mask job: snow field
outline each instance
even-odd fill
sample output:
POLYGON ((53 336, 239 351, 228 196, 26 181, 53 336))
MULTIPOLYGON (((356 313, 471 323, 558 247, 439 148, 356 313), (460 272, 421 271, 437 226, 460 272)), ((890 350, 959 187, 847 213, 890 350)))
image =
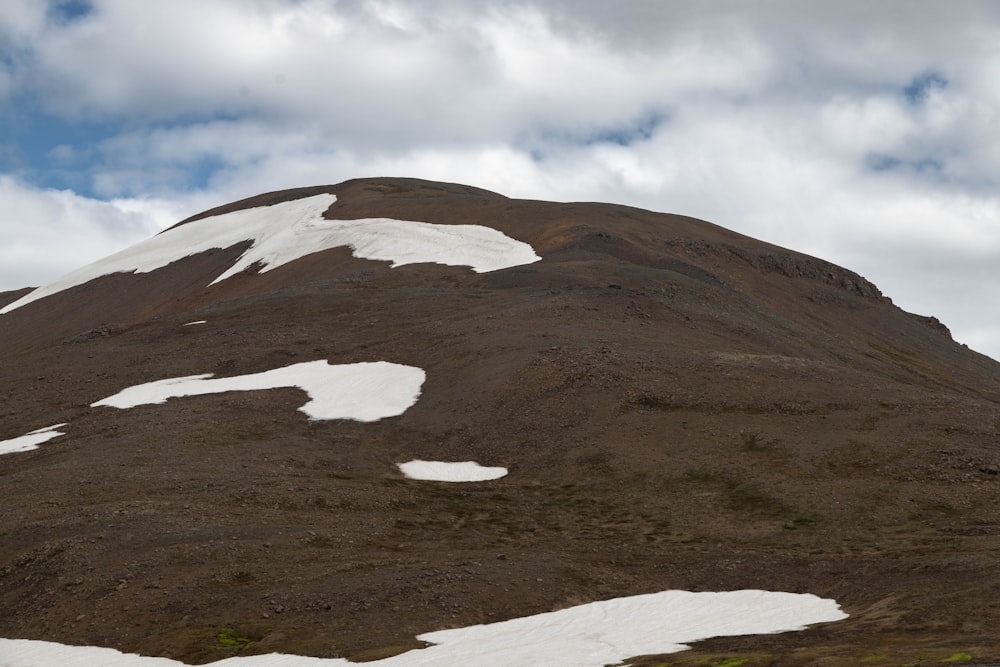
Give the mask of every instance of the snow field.
POLYGON ((0 455, 14 453, 23 452, 37 449, 38 445, 65 434, 65 433, 55 430, 68 424, 62 423, 32 431, 22 436, 11 439, 0 441, 0 455))
MULTIPOLYGON (((723 592, 670 591, 600 601, 551 612, 490 624, 432 632, 417 637, 434 645, 366 664, 377 667, 602 667, 637 655, 676 652, 689 648, 686 643, 717 636, 767 634, 804 629, 806 625, 841 620, 847 616, 834 601, 812 595, 754 590, 723 592)), ((73 647, 49 642, 0 639, 0 667, 43 667, 56 664, 62 667, 182 667, 183 663, 163 658, 145 657, 97 647, 73 647)), ((349 667, 356 664, 343 659, 325 659, 273 654, 264 656, 236 657, 212 663, 213 667, 349 667)))
POLYGON ((453 482, 477 482, 498 479, 507 475, 509 471, 503 467, 485 467, 473 461, 459 462, 449 462, 413 460, 406 463, 398 464, 399 469, 406 477, 417 480, 453 482))
MULTIPOLYGON (((372 422, 402 414, 418 400, 426 373, 420 368, 381 361, 334 365, 322 359, 249 375, 213 379, 212 374, 206 374, 165 379, 133 386, 93 403, 90 407, 106 406, 124 409, 146 404, 161 404, 172 398, 236 391, 245 391, 292 387, 298 387, 307 393, 309 400, 298 409, 314 420, 347 419, 364 422, 372 422)), ((37 448, 39 444, 65 434, 56 430, 67 424, 56 424, 12 439, 0 441, 0 455, 29 451, 37 448)))
POLYGON ((488 272, 541 260, 528 244, 515 240, 492 228, 476 225, 445 225, 378 218, 342 221, 324 219, 322 215, 336 200, 335 195, 321 194, 312 197, 205 218, 170 229, 131 247, 73 271, 50 284, 37 289, 1 309, 2 315, 31 302, 105 275, 124 272, 147 273, 188 256, 249 241, 254 243, 232 266, 213 280, 213 285, 260 262, 262 273, 310 254, 335 247, 350 246, 355 257, 392 262, 392 267, 421 262, 468 266, 477 272, 488 272))
POLYGON ((93 403, 91 407, 107 406, 122 409, 149 404, 160 404, 171 398, 219 393, 230 391, 246 391, 299 386, 311 399, 298 409, 314 420, 349 419, 364 422, 370 422, 401 414, 416 402, 425 378, 423 369, 383 361, 333 365, 322 359, 254 374, 217 379, 210 374, 165 379, 133 386, 93 403))

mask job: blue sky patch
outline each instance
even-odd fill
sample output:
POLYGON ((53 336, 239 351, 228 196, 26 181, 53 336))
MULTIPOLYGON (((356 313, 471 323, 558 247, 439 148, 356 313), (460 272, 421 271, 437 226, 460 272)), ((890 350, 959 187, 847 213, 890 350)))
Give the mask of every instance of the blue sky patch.
POLYGON ((93 13, 94 9, 92 3, 88 0, 61 0, 51 4, 48 10, 50 19, 58 23, 69 23, 86 17, 93 13))
POLYGON ((94 149, 101 141, 114 135, 121 129, 118 123, 84 123, 46 115, 33 105, 26 104, 23 111, 0 114, 3 120, 0 124, 0 173, 15 173, 38 187, 59 189, 70 188, 85 196, 94 196, 90 174, 94 149))
POLYGON ((914 78, 903 90, 903 94, 908 103, 912 105, 918 105, 924 102, 932 91, 941 90, 947 87, 948 81, 944 76, 937 72, 926 72, 914 78))
POLYGON ((225 167, 227 163, 221 157, 213 155, 204 155, 188 168, 188 178, 187 187, 200 190, 205 189, 209 186, 211 178, 219 171, 225 167))
POLYGON ((877 172, 884 172, 904 169, 913 173, 924 175, 940 176, 946 167, 943 160, 930 157, 912 160, 905 160, 896 156, 879 153, 872 153, 865 157, 865 163, 868 169, 877 172))
POLYGON ((874 171, 889 171, 898 167, 902 164, 902 160, 893 156, 882 154, 869 154, 865 159, 867 167, 874 171))
POLYGON ((584 144, 610 143, 625 147, 629 146, 638 141, 644 141, 650 139, 659 127, 668 120, 667 114, 656 112, 651 112, 630 123, 602 129, 595 132, 585 139, 584 144))

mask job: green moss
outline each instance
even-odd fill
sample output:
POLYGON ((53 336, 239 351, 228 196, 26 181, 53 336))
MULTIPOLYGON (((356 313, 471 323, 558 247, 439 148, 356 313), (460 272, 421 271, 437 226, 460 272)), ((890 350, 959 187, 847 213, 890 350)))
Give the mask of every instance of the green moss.
POLYGON ((237 635, 233 629, 229 628, 223 628, 215 635, 216 647, 220 650, 235 653, 243 650, 253 643, 253 639, 237 635))
POLYGON ((952 663, 959 662, 968 661, 972 659, 972 655, 966 652, 958 652, 947 658, 940 661, 946 663, 952 663))

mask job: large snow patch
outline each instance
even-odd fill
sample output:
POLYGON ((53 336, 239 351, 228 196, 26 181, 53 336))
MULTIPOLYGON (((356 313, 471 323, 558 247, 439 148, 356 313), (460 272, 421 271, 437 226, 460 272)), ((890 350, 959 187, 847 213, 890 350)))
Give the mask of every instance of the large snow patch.
MULTIPOLYGON (((840 620, 846 617, 835 601, 810 595, 754 590, 697 593, 677 590, 590 603, 558 611, 489 624, 428 633, 417 637, 435 645, 364 664, 376 667, 482 667, 500 665, 507 667, 602 667, 637 655, 678 652, 687 648, 686 643, 717 636, 765 634, 804 629, 806 625, 840 620)), ((0 639, 0 667, 39 667, 53 665, 64 667, 182 667, 182 663, 166 659, 122 654, 111 649, 67 646, 48 642, 0 639)), ((324 659, 275 654, 242 658, 238 657, 211 663, 216 667, 350 667, 357 664, 341 659, 324 659)))
POLYGON ((369 422, 401 414, 416 402, 425 378, 425 372, 419 368, 381 361, 334 365, 319 359, 259 373, 225 378, 215 378, 210 374, 170 378, 133 386, 93 403, 91 407, 107 406, 123 409, 141 405, 165 403, 169 398, 220 393, 230 391, 246 391, 299 386, 311 399, 298 409, 314 420, 348 419, 369 422))
POLYGON ((34 301, 105 275, 124 272, 149 272, 191 255, 217 248, 226 248, 249 241, 254 243, 232 266, 215 278, 212 285, 259 263, 262 273, 310 254, 335 247, 350 246, 355 257, 392 262, 392 267, 423 262, 468 266, 478 272, 487 272, 534 262, 540 259, 528 244, 512 239, 496 229, 477 225, 449 225, 378 218, 340 221, 323 219, 322 215, 336 199, 333 194, 320 194, 312 197, 205 218, 169 229, 143 242, 76 270, 48 285, 39 288, 1 309, 1 315, 34 301))

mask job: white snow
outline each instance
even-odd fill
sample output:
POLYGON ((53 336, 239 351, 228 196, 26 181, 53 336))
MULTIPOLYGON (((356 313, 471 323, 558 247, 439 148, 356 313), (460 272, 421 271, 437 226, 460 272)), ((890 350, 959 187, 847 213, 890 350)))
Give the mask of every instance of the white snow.
POLYGON ((406 477, 417 480, 455 482, 477 482, 498 479, 507 475, 509 471, 503 467, 485 467, 473 461, 459 462, 450 462, 414 460, 397 465, 406 477))
POLYGON ((125 654, 113 649, 88 646, 70 646, 52 642, 25 640, 0 639, 0 667, 96 667, 180 667, 183 663, 168 659, 125 654))
POLYGON ((496 229, 477 225, 449 225, 378 218, 340 221, 323 219, 322 214, 336 199, 335 195, 321 194, 312 197, 210 217, 169 229, 143 242, 76 270, 45 286, 39 288, 1 309, 1 315, 34 301, 102 276, 122 272, 149 272, 188 256, 216 248, 227 248, 250 240, 254 243, 231 267, 215 278, 213 285, 260 262, 263 273, 309 254, 336 247, 349 246, 356 257, 392 262, 392 267, 423 262, 469 266, 476 272, 486 272, 534 262, 540 259, 528 244, 512 239, 496 229))
POLYGON ((230 391, 246 391, 299 386, 311 399, 298 409, 314 420, 348 419, 369 422, 401 414, 416 402, 425 378, 425 372, 419 368, 381 361, 334 365, 320 359, 250 375, 213 379, 213 374, 206 374, 165 379, 130 387, 94 403, 90 407, 108 406, 123 409, 140 405, 164 403, 170 398, 218 393, 230 391))
MULTIPOLYGON (((639 655, 676 652, 689 648, 686 643, 717 636, 765 634, 804 629, 806 625, 841 620, 847 616, 834 601, 812 595, 750 590, 723 592, 691 592, 675 590, 595 602, 547 613, 490 624, 426 633, 417 638, 435 645, 365 664, 374 667, 600 667, 639 655)), ((126 655, 110 649, 68 646, 48 642, 0 639, 0 667, 41 667, 51 665, 63 667, 181 667, 182 663, 167 659, 126 655)), ((211 663, 215 667, 350 667, 357 664, 341 659, 325 659, 275 654, 242 658, 237 657, 211 663)))
POLYGON ((54 438, 66 434, 56 430, 68 424, 62 423, 51 426, 35 430, 22 436, 11 439, 0 441, 0 455, 14 453, 23 452, 37 449, 38 445, 54 438))
POLYGON ((753 590, 712 593, 696 593, 677 590, 594 602, 557 611, 490 624, 423 634, 417 638, 435 644, 406 661, 406 655, 381 661, 380 666, 411 667, 461 663, 462 656, 476 655, 474 664, 560 667, 588 666, 599 667, 638 655, 675 652, 689 648, 685 643, 716 636, 764 634, 803 629, 808 624, 839 620, 847 617, 834 601, 809 595, 753 590))
POLYGON ((199 320, 197 321, 193 321, 185 323, 184 326, 188 326, 199 325, 207 323, 207 321, 205 320, 199 320))

